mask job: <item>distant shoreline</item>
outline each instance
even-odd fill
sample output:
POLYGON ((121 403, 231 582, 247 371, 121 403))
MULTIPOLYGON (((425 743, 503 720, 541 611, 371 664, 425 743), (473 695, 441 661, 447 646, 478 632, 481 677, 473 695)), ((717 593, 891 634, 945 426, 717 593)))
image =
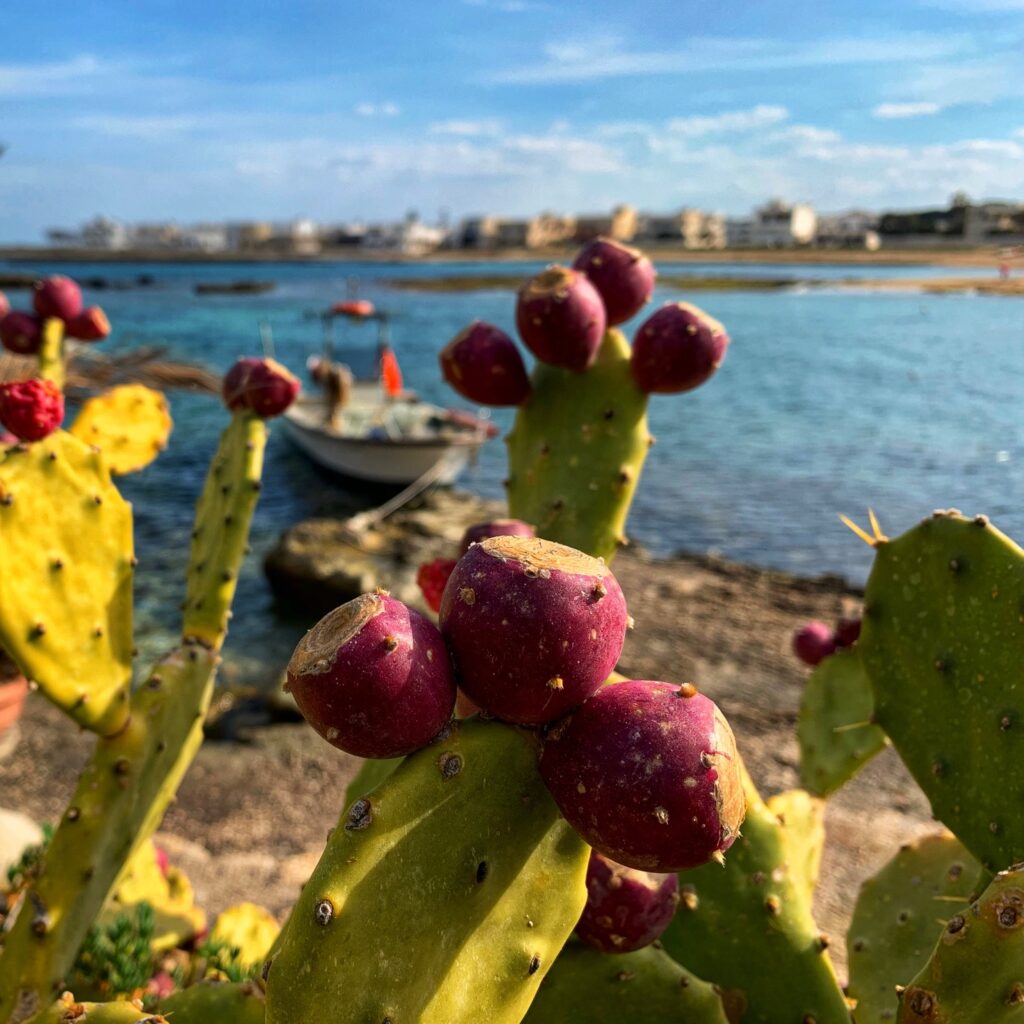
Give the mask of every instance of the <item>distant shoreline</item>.
MULTIPOLYGON (((344 248, 327 250, 315 255, 301 255, 282 253, 211 253, 168 250, 90 250, 21 246, 0 247, 0 260, 21 264, 36 261, 50 263, 158 263, 244 265, 275 263, 384 263, 413 264, 487 262, 519 263, 524 262, 567 261, 575 249, 564 247, 542 250, 441 250, 422 256, 344 248)), ((689 250, 672 246, 647 246, 644 250, 657 260, 684 263, 741 263, 903 266, 914 265, 961 267, 996 266, 1001 260, 994 248, 934 250, 930 249, 868 251, 839 249, 689 250)))

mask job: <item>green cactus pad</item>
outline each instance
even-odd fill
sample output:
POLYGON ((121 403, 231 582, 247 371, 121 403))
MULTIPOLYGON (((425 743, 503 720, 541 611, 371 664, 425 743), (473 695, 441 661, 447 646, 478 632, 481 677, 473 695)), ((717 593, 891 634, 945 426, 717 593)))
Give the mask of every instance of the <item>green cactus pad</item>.
POLYGON ((581 375, 539 363, 534 371, 532 394, 520 408, 507 440, 509 463, 508 499, 510 515, 533 524, 540 536, 610 560, 624 539, 624 528, 629 508, 651 440, 646 421, 647 397, 634 383, 629 366, 630 347, 620 330, 608 330, 594 366, 581 375))
POLYGON ((189 565, 183 629, 184 635, 219 650, 226 634, 231 606, 241 565, 247 549, 250 523, 258 499, 267 432, 264 421, 247 412, 237 412, 222 436, 197 507, 189 565))
POLYGON ((981 869, 979 864, 950 833, 939 833, 908 843, 875 875, 861 886, 847 938, 850 976, 849 995, 857 1000, 856 1024, 893 1024, 897 1010, 897 986, 906 986, 926 962, 946 922, 965 911, 981 869))
POLYGON ((100 455, 81 441, 62 431, 34 444, 11 447, 0 460, 0 642, 28 678, 35 681, 46 695, 82 726, 107 736, 123 728, 128 716, 128 692, 132 670, 132 598, 133 552, 131 506, 120 496, 100 455))
POLYGON ((165 1018, 145 1011, 138 1002, 121 1001, 102 1003, 78 1003, 70 993, 66 993, 57 1002, 36 1018, 33 1024, 170 1024, 165 1018))
POLYGON ((822 661, 808 679, 803 692, 798 721, 801 782, 810 791, 819 796, 827 796, 839 788, 886 746, 886 735, 877 725, 871 724, 873 713, 873 697, 858 648, 836 652, 822 661))
POLYGON ((714 987, 689 973, 661 949, 650 947, 626 954, 602 954, 574 939, 565 946, 542 984, 523 1024, 666 1024, 673 1021, 679 1024, 728 1024, 721 1000, 714 987))
POLYGON ((825 801, 802 790, 796 789, 776 794, 767 800, 767 807, 777 818, 782 826, 782 835, 786 852, 786 861, 792 881, 801 888, 807 900, 811 902, 817 883, 825 841, 825 801))
POLYGON ((536 769, 536 737, 499 723, 471 719, 453 726, 449 736, 409 756, 369 798, 355 802, 332 834, 326 850, 298 900, 268 972, 267 1019, 270 1024, 320 1024, 329 1005, 340 1021, 404 1024, 453 1024, 464 1021, 518 1024, 583 910, 589 850, 560 816, 536 769))
POLYGON ((1024 1020, 1024 868, 1018 866, 997 874, 978 900, 957 913, 950 914, 930 959, 902 993, 899 1000, 898 1024, 1001 1024, 1024 1020))
POLYGON ((370 759, 364 760, 359 770, 347 787, 344 800, 345 806, 348 807, 358 799, 367 796, 379 785, 391 775, 404 758, 391 758, 389 759, 370 759))
POLYGON ((204 981, 172 995, 160 1004, 160 1010, 172 1024, 263 1024, 265 1017, 264 993, 256 982, 231 983, 214 981, 204 981))
POLYGON ((742 1024, 791 1024, 812 1020, 817 1024, 849 1024, 850 1012, 825 949, 827 944, 813 921, 803 868, 791 867, 784 827, 763 802, 744 771, 748 810, 740 836, 726 853, 724 866, 713 862, 692 871, 680 873, 680 906, 662 941, 667 952, 698 975, 722 988, 727 1006, 743 1007, 742 1024))
POLYGON ((190 940, 205 929, 207 920, 205 912, 195 904, 191 884, 183 872, 173 867, 168 868, 166 878, 158 863, 155 847, 151 839, 146 839, 135 851, 123 869, 115 890, 107 901, 97 921, 101 927, 108 925, 121 915, 132 912, 142 903, 147 903, 153 909, 154 925, 152 948, 158 952, 174 948, 190 940))
POLYGON ((159 392, 140 384, 129 384, 116 387, 84 403, 69 432, 87 443, 100 449, 113 475, 122 475, 139 471, 151 463, 165 449, 172 427, 172 422, 165 397, 159 392))
POLYGON ((38 355, 38 376, 42 379, 50 381, 60 389, 64 390, 66 373, 65 362, 65 330, 63 321, 51 317, 44 322, 41 342, 38 355))
POLYGON ((875 715, 931 804, 934 813, 991 872, 1024 859, 1024 815, 1013 809, 1024 805, 1024 691, 1021 668, 1024 657, 1024 551, 980 517, 973 521, 954 513, 933 516, 896 539, 879 544, 867 588, 862 635, 858 645, 874 692, 875 715))
POLYGON ((25 903, 0 951, 0 1024, 20 1024, 17 1008, 43 1006, 67 973, 82 942, 133 852, 154 832, 202 740, 203 714, 211 696, 217 655, 196 643, 176 651, 159 663, 147 681, 133 694, 129 724, 115 738, 99 739, 96 751, 81 775, 71 801, 47 849, 43 869, 31 885, 25 903))

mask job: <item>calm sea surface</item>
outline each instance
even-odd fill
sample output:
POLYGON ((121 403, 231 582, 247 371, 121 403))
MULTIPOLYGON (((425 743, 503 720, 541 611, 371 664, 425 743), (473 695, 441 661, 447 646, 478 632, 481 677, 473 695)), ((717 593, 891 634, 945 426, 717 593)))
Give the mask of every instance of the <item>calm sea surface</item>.
MULTIPOLYGON (((858 293, 827 288, 694 293, 693 299, 726 325, 733 341, 722 369, 709 384, 689 395, 656 397, 651 404, 651 427, 659 442, 649 456, 631 516, 629 534, 655 551, 718 552, 728 557, 809 574, 832 571, 863 581, 871 554, 836 518, 841 511, 863 521, 869 504, 892 535, 937 506, 987 512, 1009 534, 1024 539, 1024 300, 963 295, 926 296, 909 292, 858 293)), ((223 370, 239 355, 259 352, 259 322, 271 324, 278 357, 297 370, 320 343, 320 324, 306 314, 346 295, 346 280, 358 280, 359 293, 393 314, 392 334, 407 383, 435 402, 464 405, 439 381, 437 350, 470 319, 480 316, 513 332, 513 296, 510 292, 422 293, 387 288, 382 279, 515 272, 520 268, 488 263, 424 265, 346 263, 299 265, 35 265, 33 269, 132 281, 143 272, 156 278, 153 288, 88 292, 87 301, 103 304, 115 328, 108 349, 165 343, 173 356, 223 370), (274 280, 278 287, 268 295, 196 297, 194 283, 242 278, 274 280)), ((121 480, 136 513, 140 647, 151 657, 174 635, 192 508, 225 415, 213 398, 174 393, 170 398, 176 425, 169 450, 143 474, 121 480)), ((235 673, 248 680, 268 677, 283 663, 307 622, 276 607, 261 574, 261 557, 284 527, 310 515, 350 514, 366 502, 312 467, 276 432, 271 442, 265 485, 255 523, 254 549, 241 586, 227 652, 235 673)), ((820 278, 970 276, 970 271, 915 267, 661 264, 663 273, 820 278)), ((498 497, 504 471, 504 445, 495 440, 462 485, 498 497)), ((339 327, 339 342, 372 346, 375 327, 339 327)), ((684 292, 662 288, 656 300, 684 298, 684 292)), ((512 415, 498 409, 494 419, 505 429, 512 415)), ((15 305, 26 305, 26 292, 12 292, 15 305)))

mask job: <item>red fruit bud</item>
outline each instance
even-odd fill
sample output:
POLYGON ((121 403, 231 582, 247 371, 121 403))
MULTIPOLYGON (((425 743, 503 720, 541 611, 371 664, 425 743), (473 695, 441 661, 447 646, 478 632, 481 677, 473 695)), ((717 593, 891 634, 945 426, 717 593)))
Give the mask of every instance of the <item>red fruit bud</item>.
POLYGON ((4 293, 0 292, 0 318, 4 317, 10 310, 10 304, 4 293))
POLYGON ((494 406, 512 406, 521 404, 529 395, 531 388, 522 357, 512 339, 497 327, 480 321, 475 321, 452 340, 441 352, 439 358, 444 378, 455 391, 471 401, 494 406))
POLYGON ((821 621, 810 621, 793 635, 793 650, 797 657, 806 664, 813 667, 835 652, 837 646, 835 636, 831 628, 821 621))
POLYGON ((42 338, 41 320, 29 313, 16 311, 7 313, 0 322, 0 341, 7 350, 20 355, 34 355, 38 352, 42 338))
POLYGON ((56 275, 36 283, 33 295, 33 302, 36 313, 43 318, 56 318, 66 322, 73 320, 82 311, 82 296, 78 285, 68 277, 56 275))
POLYGON ((301 386, 299 380, 279 363, 271 359, 244 358, 237 361, 224 377, 222 391, 225 402, 232 411, 249 408, 262 418, 271 418, 284 412, 292 403, 299 393, 301 386))
POLYGON ((68 336, 84 342, 94 342, 102 340, 108 337, 111 331, 110 324, 102 309, 94 306, 84 309, 81 313, 66 324, 66 332, 68 336))
POLYGON ((655 280, 655 270, 649 258, 639 251, 606 238, 597 238, 581 250, 573 264, 574 268, 584 273, 599 293, 605 306, 609 326, 621 323, 631 318, 650 300, 655 280))
POLYGON ((435 613, 439 611, 443 592, 449 578, 457 562, 453 559, 439 558, 420 566, 416 579, 428 607, 435 613))
POLYGON ((22 441, 38 441, 55 431, 62 424, 64 413, 64 398, 60 390, 51 382, 38 379, 10 382, 0 385, 0 423, 22 441))
POLYGON ((635 335, 631 364, 633 376, 638 386, 646 393, 676 393, 688 391, 702 384, 710 378, 723 360, 730 339, 722 325, 698 308, 687 303, 668 303, 643 323, 635 335))
POLYGON ((595 361, 604 336, 607 319, 602 298, 588 279, 579 271, 554 265, 524 283, 518 294, 516 314, 517 328, 525 344, 538 359, 551 365, 582 373, 595 361))

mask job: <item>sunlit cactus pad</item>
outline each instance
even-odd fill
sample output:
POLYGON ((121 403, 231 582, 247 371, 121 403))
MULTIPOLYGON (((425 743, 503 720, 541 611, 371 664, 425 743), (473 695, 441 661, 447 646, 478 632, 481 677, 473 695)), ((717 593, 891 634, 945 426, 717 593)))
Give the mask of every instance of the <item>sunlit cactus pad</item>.
POLYGON ((165 397, 159 392, 137 383, 116 387, 85 402, 69 431, 80 439, 101 449, 110 471, 117 476, 142 470, 153 461, 166 446, 172 427, 172 421, 165 397))
POLYGON ((113 485, 104 459, 86 444, 62 431, 32 445, 11 447, 0 461, 0 642, 27 676, 82 726, 108 736, 123 727, 128 713, 127 697, 132 668, 132 599, 133 549, 131 508, 113 485))

